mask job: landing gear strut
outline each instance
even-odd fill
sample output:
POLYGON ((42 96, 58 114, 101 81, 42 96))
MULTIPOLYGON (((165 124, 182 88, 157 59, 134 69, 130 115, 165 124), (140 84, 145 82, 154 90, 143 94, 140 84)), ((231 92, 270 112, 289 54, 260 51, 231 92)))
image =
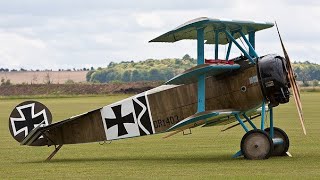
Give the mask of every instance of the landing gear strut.
POLYGON ((240 148, 242 149, 232 156, 235 158, 243 155, 247 159, 252 159, 256 160, 261 159, 267 159, 271 156, 286 156, 284 155, 292 156, 287 152, 289 148, 289 139, 286 133, 281 129, 273 126, 273 108, 271 107, 269 108, 270 118, 270 127, 265 129, 265 117, 266 111, 265 100, 263 100, 261 111, 261 126, 259 130, 252 122, 250 118, 244 113, 242 115, 249 123, 252 126, 253 130, 249 131, 248 127, 244 123, 244 121, 240 118, 239 114, 235 114, 235 117, 246 132, 241 141, 240 148))

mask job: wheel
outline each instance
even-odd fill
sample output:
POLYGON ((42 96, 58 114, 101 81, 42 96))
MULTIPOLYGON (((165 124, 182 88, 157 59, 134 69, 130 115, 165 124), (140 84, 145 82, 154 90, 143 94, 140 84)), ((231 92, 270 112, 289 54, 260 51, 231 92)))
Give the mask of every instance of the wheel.
MULTIPOLYGON (((282 129, 275 127, 274 128, 274 138, 281 138, 283 140, 283 144, 274 145, 273 156, 286 156, 286 152, 288 151, 289 147, 289 139, 287 135, 282 129)), ((265 133, 266 131, 269 135, 270 129, 271 128, 267 128, 266 130, 265 128, 265 133)))
POLYGON ((268 159, 271 155, 273 151, 273 142, 272 140, 267 133, 261 130, 251 130, 244 135, 241 141, 241 150, 243 154, 246 159, 256 160, 261 159, 268 159))

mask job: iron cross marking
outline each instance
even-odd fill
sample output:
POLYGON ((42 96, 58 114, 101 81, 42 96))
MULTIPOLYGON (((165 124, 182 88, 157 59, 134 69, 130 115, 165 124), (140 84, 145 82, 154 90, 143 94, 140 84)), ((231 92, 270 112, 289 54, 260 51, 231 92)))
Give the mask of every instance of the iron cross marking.
POLYGON ((24 116, 20 116, 25 118, 25 120, 23 121, 14 121, 15 126, 17 131, 25 127, 27 127, 28 131, 28 133, 32 131, 34 128, 35 124, 40 124, 45 118, 43 113, 33 118, 32 115, 35 112, 32 112, 32 107, 28 107, 21 110, 24 116))
POLYGON ((110 128, 116 125, 118 125, 118 136, 120 136, 128 134, 128 133, 124 125, 124 123, 135 123, 133 115, 133 113, 131 113, 123 117, 122 116, 121 109, 121 105, 117 105, 117 106, 112 107, 112 109, 116 117, 115 119, 111 119, 105 118, 105 123, 106 121, 107 128, 110 128))

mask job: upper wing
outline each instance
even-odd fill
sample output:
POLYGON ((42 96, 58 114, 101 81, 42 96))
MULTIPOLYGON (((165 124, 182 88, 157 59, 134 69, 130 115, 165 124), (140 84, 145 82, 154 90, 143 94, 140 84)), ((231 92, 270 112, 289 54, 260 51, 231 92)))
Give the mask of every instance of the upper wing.
MULTIPOLYGON (((214 19, 205 17, 201 17, 187 22, 168 32, 150 41, 151 42, 174 42, 185 39, 197 39, 197 28, 205 27, 204 35, 204 39, 207 40, 206 44, 213 44, 216 42, 215 39, 214 30, 218 29, 218 30, 227 28, 231 31, 235 31, 241 29, 245 35, 251 31, 256 32, 268 28, 273 27, 274 24, 269 22, 242 21, 236 20, 232 20, 214 19)), ((221 44, 228 44, 228 39, 226 33, 220 32, 218 43, 221 44)), ((242 36, 238 33, 234 34, 234 39, 236 39, 242 36)))
POLYGON ((177 85, 182 84, 188 84, 193 83, 198 81, 198 77, 201 75, 205 74, 208 76, 214 76, 228 72, 232 71, 233 70, 241 68, 239 64, 200 64, 202 65, 198 65, 188 70, 187 70, 181 74, 178 75, 166 82, 166 84, 173 84, 177 85))

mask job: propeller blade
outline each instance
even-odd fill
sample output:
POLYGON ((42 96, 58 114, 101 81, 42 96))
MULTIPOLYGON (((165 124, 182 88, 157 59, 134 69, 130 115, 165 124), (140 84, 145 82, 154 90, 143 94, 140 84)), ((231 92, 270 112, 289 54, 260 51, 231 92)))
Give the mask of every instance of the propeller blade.
POLYGON ((284 55, 287 63, 288 74, 288 78, 290 82, 295 102, 299 117, 302 128, 305 135, 306 135, 306 130, 304 125, 304 121, 302 109, 302 105, 301 102, 299 89, 296 83, 295 77, 293 71, 289 56, 288 55, 283 43, 278 27, 276 21, 275 23, 279 37, 284 55))

